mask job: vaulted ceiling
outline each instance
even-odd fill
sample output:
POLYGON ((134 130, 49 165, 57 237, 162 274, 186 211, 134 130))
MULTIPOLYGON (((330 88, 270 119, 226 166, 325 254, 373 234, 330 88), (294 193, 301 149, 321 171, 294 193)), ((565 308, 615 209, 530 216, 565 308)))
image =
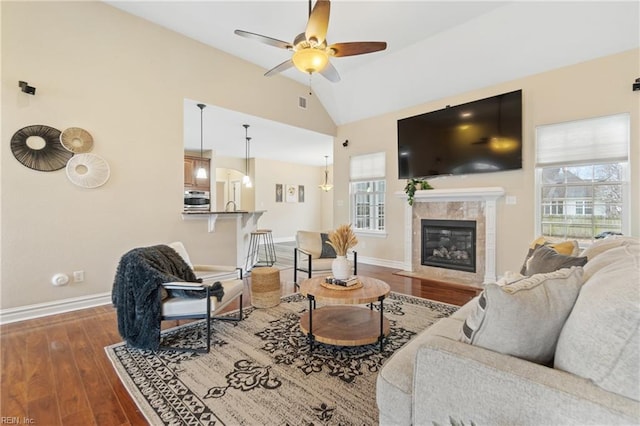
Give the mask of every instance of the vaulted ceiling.
MULTIPOLYGON (((386 41, 389 47, 384 51, 360 56, 336 58, 331 60, 341 77, 341 82, 332 83, 315 73, 311 79, 312 90, 337 125, 344 124, 552 69, 635 48, 640 45, 640 2, 634 1, 504 1, 492 2, 470 1, 353 1, 333 0, 327 37, 330 43, 348 41, 386 41)), ((107 1, 113 6, 263 67, 265 72, 290 57, 290 52, 235 35, 233 30, 240 29, 291 42, 296 35, 304 31, 308 15, 308 4, 305 0, 279 1, 107 1)), ((282 75, 308 85, 309 76, 291 68, 282 75)), ((323 164, 328 139, 312 156, 318 165, 323 164)))

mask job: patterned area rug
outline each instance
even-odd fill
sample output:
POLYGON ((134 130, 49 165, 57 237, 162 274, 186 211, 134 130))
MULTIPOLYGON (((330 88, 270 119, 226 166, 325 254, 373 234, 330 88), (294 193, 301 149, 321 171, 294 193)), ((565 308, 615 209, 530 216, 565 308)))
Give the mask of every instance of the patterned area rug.
MULTIPOLYGON (((309 425, 373 425, 378 423, 378 413, 375 400, 375 387, 377 373, 385 360, 414 336, 441 318, 451 315, 459 307, 391 292, 384 304, 384 313, 392 325, 382 353, 378 344, 355 347, 334 346, 316 343, 311 352, 306 336, 299 329, 299 316, 308 309, 308 301, 299 294, 284 297, 277 307, 266 309, 247 308, 242 323, 213 321, 211 354, 202 354, 141 351, 129 348, 123 343, 110 346, 105 349, 123 383, 149 422, 154 425, 309 425)), ((201 345, 205 331, 204 320, 171 329, 163 333, 164 343, 195 347, 201 345)))

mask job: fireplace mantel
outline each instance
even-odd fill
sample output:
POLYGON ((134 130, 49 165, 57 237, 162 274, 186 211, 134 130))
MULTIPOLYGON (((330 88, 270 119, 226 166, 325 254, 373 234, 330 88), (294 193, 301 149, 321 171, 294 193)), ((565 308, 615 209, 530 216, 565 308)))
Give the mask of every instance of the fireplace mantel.
MULTIPOLYGON (((414 195, 414 202, 430 202, 453 201, 484 200, 482 201, 492 200, 494 201, 504 195, 505 191, 503 187, 481 187, 477 188, 460 188, 444 189, 422 190, 416 191, 414 195)), ((398 193, 406 198, 406 195, 403 191, 398 193)))
MULTIPOLYGON (((485 266, 484 283, 496 281, 496 201, 506 193, 503 187, 478 187, 476 188, 463 188, 420 190, 414 193, 414 203, 449 202, 482 201, 485 207, 485 266)), ((404 261, 406 270, 413 271, 412 258, 412 240, 414 232, 412 228, 413 218, 413 208, 406 203, 407 196, 404 191, 398 191, 395 195, 405 200, 405 238, 404 261)))

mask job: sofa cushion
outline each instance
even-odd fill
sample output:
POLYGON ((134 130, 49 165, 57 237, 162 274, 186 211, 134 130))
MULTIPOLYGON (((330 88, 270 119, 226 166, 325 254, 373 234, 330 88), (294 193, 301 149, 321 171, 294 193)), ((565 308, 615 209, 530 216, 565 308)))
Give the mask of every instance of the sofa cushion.
POLYGON ((534 250, 533 254, 525 263, 525 272, 523 275, 529 276, 541 273, 546 273, 573 266, 584 266, 587 262, 587 257, 577 257, 561 254, 551 247, 544 245, 538 245, 534 250))
POLYGON ((573 306, 581 287, 583 270, 580 266, 526 277, 511 284, 500 286, 494 283, 488 283, 479 297, 474 309, 463 324, 460 339, 464 342, 498 352, 538 363, 545 364, 552 361, 560 331, 573 306))
POLYGON ((579 246, 577 240, 554 240, 544 236, 538 236, 530 245, 526 256, 520 271, 521 275, 525 275, 527 261, 533 254, 537 246, 543 245, 552 248, 558 253, 570 256, 577 256, 579 252, 579 246))
POLYGON ((580 256, 588 257, 589 261, 608 250, 618 247, 623 246, 636 245, 640 244, 638 238, 630 237, 617 236, 607 237, 607 238, 598 240, 584 249, 580 254, 580 256))
POLYGON ((601 252, 585 266, 585 275, 589 276, 582 289, 574 307, 562 330, 558 342, 554 363, 554 367, 591 380, 603 389, 640 401, 640 370, 638 366, 640 342, 640 247, 637 241, 635 244, 626 244, 601 252))

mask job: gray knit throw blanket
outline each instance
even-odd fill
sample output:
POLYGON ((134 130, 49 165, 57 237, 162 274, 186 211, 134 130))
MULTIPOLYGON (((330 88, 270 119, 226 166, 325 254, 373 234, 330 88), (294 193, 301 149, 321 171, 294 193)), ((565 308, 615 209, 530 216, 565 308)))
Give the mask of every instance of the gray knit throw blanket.
MULTIPOLYGON (((191 268, 175 250, 164 244, 155 246, 138 248, 131 250, 121 257, 112 288, 112 302, 116 308, 119 332, 122 337, 130 346, 141 349, 157 350, 160 343, 161 304, 162 296, 161 288, 163 283, 180 281, 193 282, 202 282, 195 274, 191 268)), ((181 295, 174 290, 171 295, 185 297, 205 297, 205 292, 199 291, 181 291, 181 295)), ((220 301, 224 292, 220 283, 216 283, 212 288, 212 292, 220 301)))

